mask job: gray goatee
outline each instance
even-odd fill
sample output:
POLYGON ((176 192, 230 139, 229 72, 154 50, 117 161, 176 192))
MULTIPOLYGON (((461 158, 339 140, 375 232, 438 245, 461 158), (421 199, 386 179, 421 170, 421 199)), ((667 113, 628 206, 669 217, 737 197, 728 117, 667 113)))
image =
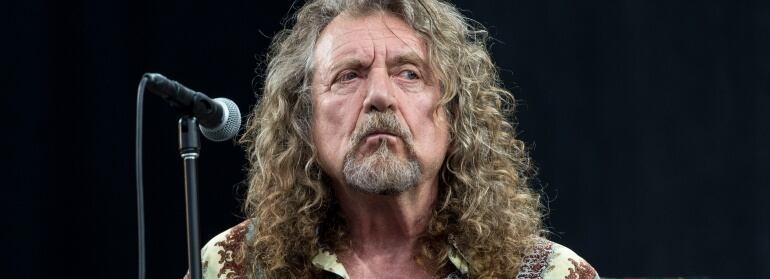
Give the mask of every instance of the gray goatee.
POLYGON ((343 174, 348 185, 355 190, 374 194, 391 195, 403 192, 414 188, 417 184, 421 175, 421 169, 415 154, 411 133, 399 123, 398 119, 392 111, 385 112, 372 112, 362 127, 355 132, 351 139, 351 148, 344 157, 343 174), (385 140, 381 140, 378 149, 373 153, 365 157, 357 159, 355 153, 363 143, 364 138, 374 132, 386 132, 400 137, 404 143, 408 153, 406 159, 401 159, 389 149, 385 140))

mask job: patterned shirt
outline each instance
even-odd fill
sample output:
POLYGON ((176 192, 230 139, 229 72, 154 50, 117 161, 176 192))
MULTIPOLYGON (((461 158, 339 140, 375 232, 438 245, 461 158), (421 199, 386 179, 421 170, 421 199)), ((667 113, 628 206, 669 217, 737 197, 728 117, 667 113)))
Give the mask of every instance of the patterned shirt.
MULTIPOLYGON (((599 279, 598 275, 592 266, 571 250, 563 246, 540 237, 536 243, 534 249, 524 258, 516 279, 599 279)), ((221 233, 213 238, 201 250, 202 270, 202 279, 247 279, 246 272, 247 266, 237 263, 234 257, 244 243, 253 237, 254 227, 250 221, 246 221, 221 233)), ((336 278, 349 279, 347 272, 334 253, 326 250, 322 250, 311 259, 314 266, 327 272, 330 278, 336 278)), ((456 251, 451 244, 450 248, 449 259, 455 270, 444 279, 467 279, 468 265, 456 251)), ((262 276, 252 276, 251 279, 258 279, 262 276)), ((189 279, 189 272, 184 278, 189 279)))

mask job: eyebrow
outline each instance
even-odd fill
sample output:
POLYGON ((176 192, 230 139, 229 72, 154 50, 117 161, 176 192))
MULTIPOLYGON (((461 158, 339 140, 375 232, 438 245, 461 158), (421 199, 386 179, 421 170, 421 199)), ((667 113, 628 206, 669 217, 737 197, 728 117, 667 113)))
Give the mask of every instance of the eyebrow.
POLYGON ((338 70, 342 68, 345 69, 355 68, 356 69, 360 69, 364 67, 364 65, 362 61, 356 58, 345 58, 333 64, 329 71, 330 73, 334 73, 338 70))
POLYGON ((412 64, 423 70, 427 70, 425 61, 417 54, 413 52, 408 52, 408 53, 397 56, 387 60, 386 63, 389 67, 399 65, 412 64))
MULTIPOLYGON (((413 52, 408 52, 408 53, 396 56, 387 60, 386 63, 389 67, 397 65, 410 64, 416 65, 421 68, 424 68, 426 63, 424 61, 420 56, 413 52)), ((337 70, 341 68, 361 68, 365 67, 363 62, 356 58, 345 58, 340 61, 334 63, 330 69, 331 72, 335 72, 337 70)))
MULTIPOLYGON (((425 77, 432 77, 432 71, 425 61, 416 52, 410 52, 386 59, 387 68, 408 64, 414 65, 422 71, 425 77)), ((366 63, 357 58, 347 57, 349 58, 344 58, 333 64, 329 69, 328 73, 333 74, 337 72, 341 69, 362 69, 367 67, 366 63)))

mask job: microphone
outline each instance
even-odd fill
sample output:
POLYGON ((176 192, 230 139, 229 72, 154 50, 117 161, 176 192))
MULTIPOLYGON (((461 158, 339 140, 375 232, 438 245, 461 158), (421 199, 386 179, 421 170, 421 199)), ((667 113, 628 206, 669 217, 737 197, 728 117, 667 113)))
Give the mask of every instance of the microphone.
POLYGON ((177 82, 157 73, 147 73, 143 75, 147 80, 147 88, 167 101, 170 105, 184 114, 194 116, 198 119, 200 129, 203 135, 210 140, 215 141, 225 141, 235 136, 240 129, 241 121, 241 115, 238 107, 234 102, 226 98, 220 98, 212 99, 200 92, 194 91, 177 82))

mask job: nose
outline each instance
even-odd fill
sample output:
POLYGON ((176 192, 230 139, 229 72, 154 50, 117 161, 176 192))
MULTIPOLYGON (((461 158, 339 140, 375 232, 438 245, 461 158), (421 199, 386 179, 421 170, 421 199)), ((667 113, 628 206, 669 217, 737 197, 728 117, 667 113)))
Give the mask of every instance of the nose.
POLYGON ((364 112, 367 113, 374 111, 382 112, 395 109, 396 101, 389 75, 385 69, 378 68, 371 71, 367 80, 367 94, 364 100, 364 112))

